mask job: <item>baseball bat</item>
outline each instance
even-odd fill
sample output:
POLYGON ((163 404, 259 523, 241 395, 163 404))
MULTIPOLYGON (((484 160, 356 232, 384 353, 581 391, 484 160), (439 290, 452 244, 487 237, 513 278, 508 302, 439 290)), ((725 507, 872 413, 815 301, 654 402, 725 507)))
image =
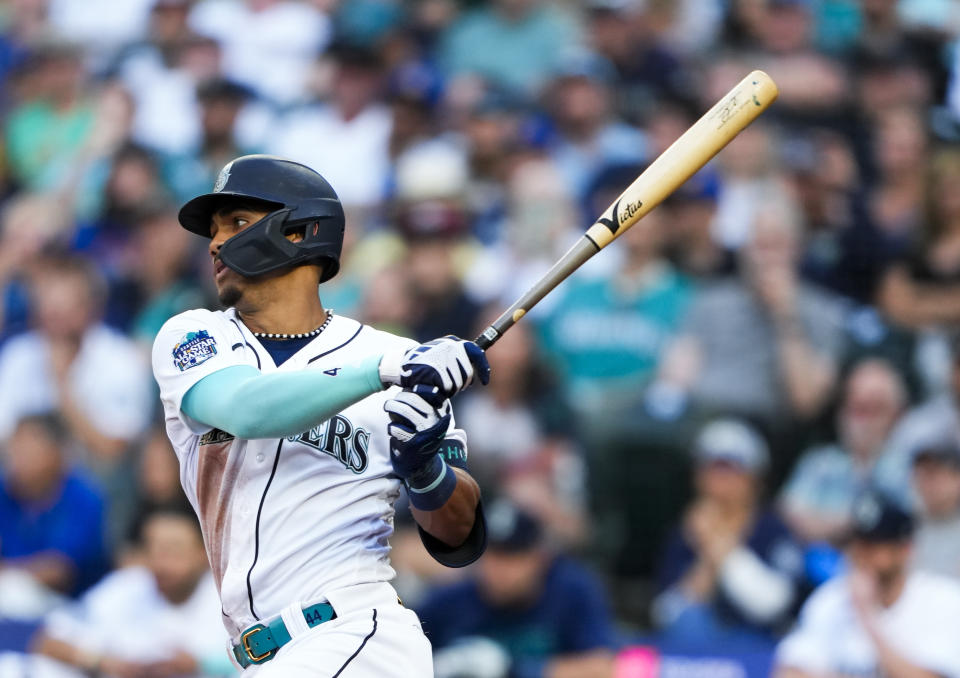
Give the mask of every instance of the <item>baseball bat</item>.
POLYGON ((539 280, 477 337, 476 342, 484 351, 491 346, 538 302, 589 259, 634 225, 702 167, 741 131, 766 110, 778 95, 777 86, 765 72, 756 69, 736 85, 643 171, 604 212, 586 232, 539 280))

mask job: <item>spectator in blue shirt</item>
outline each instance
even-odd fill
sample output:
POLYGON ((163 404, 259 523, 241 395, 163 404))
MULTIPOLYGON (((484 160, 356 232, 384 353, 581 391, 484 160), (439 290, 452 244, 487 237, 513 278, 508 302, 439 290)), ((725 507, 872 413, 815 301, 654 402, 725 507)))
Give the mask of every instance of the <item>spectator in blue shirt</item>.
POLYGON ((106 558, 103 531, 104 506, 99 491, 79 474, 69 469, 63 456, 67 437, 66 430, 59 418, 50 414, 28 416, 19 420, 7 445, 3 471, 0 477, 0 569, 18 569, 26 572, 46 588, 69 594, 78 593, 96 581, 105 570, 106 558))
POLYGON ((540 523, 525 511, 503 501, 495 503, 487 512, 488 547, 472 578, 440 589, 428 597, 418 612, 435 652, 435 670, 438 678, 530 678, 572 676, 583 678, 612 676, 614 635, 607 603, 599 583, 577 563, 550 550, 543 540, 540 523))
POLYGON ((803 570, 803 551, 779 518, 760 503, 762 483, 770 459, 766 444, 755 430, 736 419, 719 419, 707 424, 694 442, 696 494, 685 515, 683 525, 668 539, 658 576, 659 594, 653 604, 654 621, 661 627, 664 641, 683 652, 738 647, 742 649, 769 648, 795 605, 803 570))

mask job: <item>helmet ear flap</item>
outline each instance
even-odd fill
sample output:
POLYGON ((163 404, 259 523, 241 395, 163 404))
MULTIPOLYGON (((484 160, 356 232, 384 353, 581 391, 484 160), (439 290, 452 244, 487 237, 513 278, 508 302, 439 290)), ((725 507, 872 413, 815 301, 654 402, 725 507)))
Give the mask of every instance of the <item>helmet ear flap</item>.
POLYGON ((299 251, 297 245, 285 237, 285 225, 291 209, 281 209, 269 214, 259 221, 228 239, 221 247, 219 257, 226 266, 246 277, 255 277, 297 263, 299 251))
POLYGON ((339 271, 339 256, 343 238, 344 223, 341 215, 333 213, 311 221, 294 220, 296 212, 289 207, 272 212, 251 226, 230 238, 221 246, 219 257, 226 266, 246 277, 255 277, 290 266, 308 263, 321 263, 323 267, 322 283, 331 278, 339 271), (299 241, 292 241, 286 236, 295 231, 302 233, 303 238, 299 241))

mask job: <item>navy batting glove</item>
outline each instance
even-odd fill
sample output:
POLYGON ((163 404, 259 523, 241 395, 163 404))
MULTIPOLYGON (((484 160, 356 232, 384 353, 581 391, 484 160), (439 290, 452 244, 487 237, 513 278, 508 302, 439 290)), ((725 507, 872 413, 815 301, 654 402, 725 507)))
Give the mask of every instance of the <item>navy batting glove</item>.
POLYGON ((422 344, 400 355, 393 353, 384 354, 379 369, 381 381, 385 384, 395 384, 414 391, 426 399, 435 407, 440 407, 444 401, 467 387, 477 378, 484 384, 488 383, 490 370, 485 354, 476 344, 458 338, 451 335, 422 344))
POLYGON ((404 391, 384 404, 384 410, 390 414, 391 422, 388 426, 393 471, 405 482, 411 503, 414 507, 424 510, 434 510, 442 506, 453 492, 456 485, 456 475, 452 468, 447 465, 438 453, 451 421, 449 401, 445 402, 442 412, 433 407, 426 399, 411 391, 404 391))

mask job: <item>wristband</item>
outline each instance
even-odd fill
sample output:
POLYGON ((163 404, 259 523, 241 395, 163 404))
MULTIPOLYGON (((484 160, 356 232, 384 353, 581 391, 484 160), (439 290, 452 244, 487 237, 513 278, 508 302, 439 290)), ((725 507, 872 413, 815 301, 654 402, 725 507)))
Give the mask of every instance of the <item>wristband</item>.
POLYGON ((454 492, 457 482, 456 472, 441 459, 439 455, 435 455, 424 469, 413 475, 405 481, 410 503, 415 508, 425 511, 433 511, 442 507, 454 492))

